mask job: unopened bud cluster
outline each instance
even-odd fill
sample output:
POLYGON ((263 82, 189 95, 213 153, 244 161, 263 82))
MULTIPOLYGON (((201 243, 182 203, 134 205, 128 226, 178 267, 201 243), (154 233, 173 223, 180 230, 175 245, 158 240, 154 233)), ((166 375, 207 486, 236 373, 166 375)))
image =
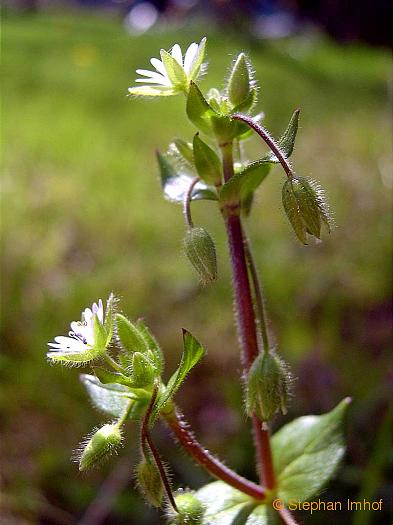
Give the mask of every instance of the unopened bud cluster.
POLYGON ((175 501, 178 513, 173 512, 171 508, 168 512, 168 525, 202 525, 203 521, 203 516, 205 509, 203 505, 192 492, 182 492, 175 495, 175 501))
POLYGON ((120 446, 122 441, 122 434, 120 428, 115 424, 106 424, 95 432, 88 441, 82 450, 79 458, 79 470, 83 471, 98 465, 104 460, 120 446))

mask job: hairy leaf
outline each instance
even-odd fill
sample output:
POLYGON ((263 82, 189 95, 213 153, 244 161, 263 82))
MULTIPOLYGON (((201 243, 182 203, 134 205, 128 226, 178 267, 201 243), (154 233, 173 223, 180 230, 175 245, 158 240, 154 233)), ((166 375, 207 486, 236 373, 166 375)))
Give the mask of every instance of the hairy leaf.
POLYGON ((257 161, 250 164, 237 173, 228 181, 223 185, 220 194, 220 201, 223 203, 235 203, 241 200, 247 199, 248 196, 256 190, 266 177, 270 171, 270 167, 269 163, 262 161, 257 161))
POLYGON ((350 401, 348 397, 330 412, 320 416, 305 416, 297 419, 281 428, 272 438, 272 448, 278 483, 278 494, 285 501, 294 498, 301 501, 305 501, 315 496, 331 478, 344 454, 345 448, 343 434, 343 421, 350 401))
POLYGON ((198 87, 194 82, 191 82, 187 100, 186 111, 187 111, 187 115, 191 122, 200 130, 207 134, 211 134, 212 128, 211 118, 217 114, 205 99, 198 87))
MULTIPOLYGON (((293 114, 291 118, 287 128, 284 133, 278 141, 278 145, 280 149, 287 159, 292 155, 292 154, 298 129, 299 117, 300 111, 298 108, 293 114)), ((265 157, 264 156, 264 160, 274 163, 280 162, 273 152, 272 152, 265 157)))

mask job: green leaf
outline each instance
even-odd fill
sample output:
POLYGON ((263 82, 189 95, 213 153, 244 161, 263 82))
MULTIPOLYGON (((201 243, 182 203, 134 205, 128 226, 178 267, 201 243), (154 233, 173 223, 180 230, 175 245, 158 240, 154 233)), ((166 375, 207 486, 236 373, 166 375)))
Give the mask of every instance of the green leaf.
POLYGON ((228 181, 223 185, 220 194, 220 202, 225 203, 235 203, 241 200, 245 200, 250 194, 254 192, 267 176, 271 168, 268 162, 261 161, 257 161, 250 164, 236 174, 228 181))
POLYGON ((88 393, 93 404, 96 408, 109 415, 116 417, 121 417, 126 409, 131 399, 135 402, 130 414, 129 419, 139 419, 141 413, 148 403, 148 398, 142 398, 124 385, 116 384, 102 384, 97 377, 86 374, 81 374, 80 378, 88 393))
MULTIPOLYGON (((297 109, 293 114, 287 128, 284 133, 278 141, 278 145, 281 150, 287 159, 290 157, 293 151, 298 128, 300 109, 297 109)), ((278 159, 272 152, 263 159, 273 163, 279 163, 278 159)))
POLYGON ((221 481, 216 481, 205 486, 194 493, 198 499, 205 507, 205 513, 201 525, 273 525, 273 523, 277 523, 266 505, 260 504, 245 494, 235 489, 221 481))
POLYGON ((211 118, 217 114, 211 107, 206 100, 196 84, 191 81, 187 101, 186 109, 187 115, 191 122, 200 130, 207 134, 211 134, 212 130, 211 118))
MULTIPOLYGON (((195 176, 184 170, 177 170, 168 160, 165 156, 157 152, 157 157, 160 170, 161 182, 165 198, 171 201, 182 203, 189 188, 191 183, 195 176)), ((212 186, 208 185, 202 181, 199 181, 195 186, 192 193, 192 200, 218 200, 216 189, 212 186)))
POLYGON ((184 329, 183 330, 183 347, 184 347, 181 361, 177 370, 171 377, 165 389, 163 389, 158 398, 155 406, 153 410, 151 421, 154 421, 158 414, 165 404, 176 392, 184 381, 187 375, 190 371, 199 361, 205 353, 205 349, 191 333, 184 329))
POLYGON ((99 367, 94 367, 94 372, 96 377, 97 377, 101 384, 118 384, 128 386, 132 386, 131 380, 126 376, 120 373, 109 371, 107 369, 99 367))
POLYGON ((307 416, 296 419, 279 430, 272 438, 272 447, 278 485, 278 496, 286 501, 292 498, 302 501, 306 501, 318 494, 323 487, 333 475, 345 452, 343 433, 343 427, 344 417, 351 399, 346 398, 329 413, 319 416, 307 416))
POLYGON ((187 77, 182 66, 178 63, 176 59, 171 56, 168 52, 162 49, 160 52, 161 58, 164 65, 165 69, 172 84, 176 87, 181 88, 187 88, 187 77))
POLYGON ((193 143, 193 151, 195 166, 200 178, 209 184, 218 185, 221 183, 221 162, 216 152, 211 148, 202 140, 200 138, 198 133, 194 136, 193 143))
POLYGON ((182 139, 178 138, 177 138, 175 139, 174 140, 174 144, 177 150, 181 156, 190 166, 194 166, 194 159, 193 148, 192 144, 187 142, 182 139))

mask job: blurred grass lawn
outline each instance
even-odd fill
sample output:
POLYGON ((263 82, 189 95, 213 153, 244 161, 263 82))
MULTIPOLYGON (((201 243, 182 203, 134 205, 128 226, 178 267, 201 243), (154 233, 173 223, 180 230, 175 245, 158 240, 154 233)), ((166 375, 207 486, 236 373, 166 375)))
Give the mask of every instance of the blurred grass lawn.
MULTIPOLYGON (((101 418, 91 410, 75 372, 47 366, 45 360, 46 342, 68 330, 68 321, 78 318, 81 308, 112 290, 122 298, 121 306, 130 316, 145 316, 168 354, 168 369, 173 368, 180 349, 180 327, 187 327, 205 343, 210 353, 187 387, 191 398, 186 408, 201 435, 216 451, 221 447, 214 426, 217 416, 226 420, 223 450, 228 450, 228 462, 252 476, 250 447, 243 436, 244 418, 236 412, 241 403, 239 388, 234 388, 239 368, 238 351, 232 321, 230 279, 223 227, 213 204, 194 204, 196 222, 205 225, 217 240, 221 278, 214 287, 202 291, 181 251, 183 224, 180 208, 162 199, 154 158, 154 148, 164 149, 174 136, 192 137, 193 128, 185 122, 182 97, 156 101, 126 100, 126 90, 133 82, 136 67, 146 67, 159 48, 200 38, 207 31, 199 27, 170 30, 133 38, 126 34, 118 22, 79 13, 75 15, 8 17, 4 22, 4 107, 5 167, 3 210, 3 351, 0 362, 3 385, 0 401, 4 431, 1 453, 8 511, 29 523, 50 523, 51 507, 63 509, 74 516, 82 513, 105 475, 101 472, 82 479, 68 462, 71 449, 101 418), (223 408, 230 402, 234 411, 223 408)), ((390 116, 387 97, 388 53, 359 47, 339 47, 313 35, 251 46, 229 33, 208 32, 209 74, 202 84, 203 89, 220 84, 233 55, 246 47, 250 53, 261 85, 260 108, 266 113, 265 124, 277 137, 296 107, 302 107, 301 127, 293 160, 298 172, 318 178, 328 193, 338 226, 322 244, 302 248, 296 241, 280 206, 282 175, 277 167, 258 193, 249 227, 262 275, 272 324, 280 351, 295 369, 297 398, 291 415, 328 409, 346 394, 355 399, 350 432, 350 466, 342 472, 342 480, 355 494, 381 419, 370 429, 368 419, 382 410, 387 393, 390 273, 390 116)), ((125 511, 134 523, 148 523, 147 511, 135 502, 129 488, 117 504, 117 524, 125 511)), ((189 472, 187 460, 174 459, 186 485, 203 478, 189 472)), ((251 159, 265 152, 257 138, 246 144, 251 159)))

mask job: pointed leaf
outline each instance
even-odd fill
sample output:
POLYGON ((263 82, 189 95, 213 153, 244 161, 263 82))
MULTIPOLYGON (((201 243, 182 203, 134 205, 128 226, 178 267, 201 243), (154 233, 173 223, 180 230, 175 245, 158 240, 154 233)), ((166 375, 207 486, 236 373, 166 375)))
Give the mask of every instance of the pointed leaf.
POLYGON ((203 95, 196 84, 191 81, 186 106, 187 115, 191 122, 200 130, 207 134, 211 134, 212 130, 211 118, 215 115, 217 115, 205 99, 203 95))
POLYGON ((294 498, 301 501, 305 501, 317 495, 333 475, 345 452, 343 433, 343 421, 349 405, 350 399, 346 398, 329 413, 319 416, 307 416, 299 418, 284 426, 272 438, 272 448, 278 483, 278 495, 285 501, 294 498))
MULTIPOLYGON (((165 156, 157 152, 157 157, 159 165, 162 187, 163 187, 164 195, 168 200, 182 203, 189 188, 191 183, 195 176, 184 170, 177 170, 168 160, 165 156)), ((217 196, 216 189, 212 186, 208 185, 202 181, 199 181, 195 186, 192 193, 192 200, 217 200, 217 196)))
POLYGON ((221 183, 221 162, 216 152, 211 148, 200 138, 198 133, 194 136, 193 145, 193 149, 194 161, 196 169, 200 178, 209 184, 218 185, 221 183))
POLYGON ((192 144, 185 141, 179 138, 174 139, 174 144, 177 150, 181 156, 190 166, 194 166, 194 159, 193 148, 192 144))
MULTIPOLYGON (((290 157, 293 151, 298 128, 300 109, 297 109, 293 114, 287 128, 284 133, 279 140, 278 145, 281 150, 284 154, 286 158, 290 157)), ((275 155, 272 152, 263 159, 274 163, 278 163, 279 161, 275 155)))
POLYGON ((237 173, 228 181, 223 185, 220 194, 220 202, 225 203, 235 203, 248 197, 252 192, 256 190, 266 177, 270 171, 270 167, 269 163, 262 161, 257 161, 250 164, 237 173))
POLYGON ((156 417, 165 404, 176 392, 184 381, 190 371, 199 361, 205 353, 205 349, 191 333, 184 329, 183 330, 183 346, 184 348, 180 364, 177 370, 171 377, 165 389, 163 389, 158 398, 152 414, 151 421, 153 422, 156 417))

